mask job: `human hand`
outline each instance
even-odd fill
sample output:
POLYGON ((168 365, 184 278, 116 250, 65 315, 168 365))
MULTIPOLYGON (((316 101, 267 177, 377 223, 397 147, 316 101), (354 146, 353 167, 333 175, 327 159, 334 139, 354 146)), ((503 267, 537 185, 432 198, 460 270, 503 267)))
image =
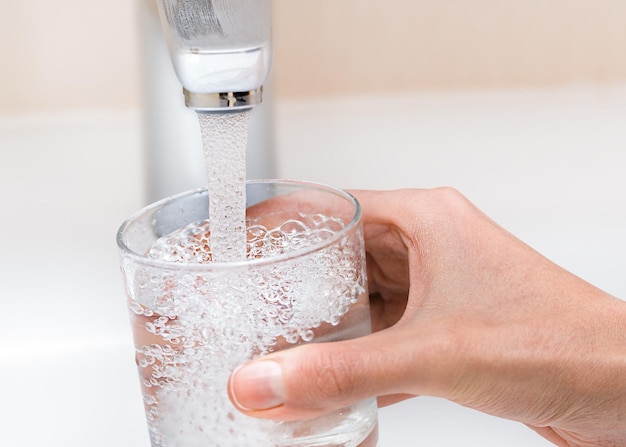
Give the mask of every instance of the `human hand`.
POLYGON ((375 395, 383 406, 411 396, 424 395, 439 396, 487 413, 524 423, 559 446, 626 446, 626 304, 563 270, 498 226, 453 189, 355 192, 363 208, 373 328, 375 332, 370 336, 342 342, 307 345, 276 353, 251 362, 233 372, 228 389, 234 404, 243 412, 256 417, 290 420, 316 416, 375 395))

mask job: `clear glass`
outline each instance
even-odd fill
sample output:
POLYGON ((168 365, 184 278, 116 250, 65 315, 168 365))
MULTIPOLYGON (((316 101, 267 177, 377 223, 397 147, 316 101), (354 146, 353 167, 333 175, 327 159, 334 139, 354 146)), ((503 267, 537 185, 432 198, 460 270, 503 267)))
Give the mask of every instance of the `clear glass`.
POLYGON ((252 91, 262 86, 269 72, 271 56, 271 0, 158 0, 159 11, 162 25, 175 71, 182 84, 188 91, 199 94, 252 91))
POLYGON ((154 257, 155 246, 164 247, 169 254, 177 256, 191 245, 197 249, 194 254, 210 250, 201 231, 202 223, 210 224, 207 190, 188 192, 150 205, 127 220, 120 228, 117 239, 120 251, 141 385, 152 447, 197 447, 201 446, 266 447, 373 447, 377 445, 377 407, 375 399, 370 399, 319 418, 293 422, 264 421, 243 415, 232 406, 227 394, 227 380, 233 369, 247 360, 302 344, 335 341, 367 335, 371 330, 360 206, 350 194, 326 186, 292 181, 249 181, 247 187, 248 260, 242 262, 224 263, 204 262, 196 257, 191 260, 154 257), (266 241, 274 250, 260 254, 266 241), (195 230, 181 233, 179 229, 190 226, 195 230), (186 234, 185 243, 173 235, 186 234))

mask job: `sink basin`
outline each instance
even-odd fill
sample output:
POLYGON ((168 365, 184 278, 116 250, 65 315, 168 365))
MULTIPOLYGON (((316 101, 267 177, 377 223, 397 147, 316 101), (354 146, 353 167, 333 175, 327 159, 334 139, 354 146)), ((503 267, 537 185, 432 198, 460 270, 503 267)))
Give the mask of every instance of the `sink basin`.
MULTIPOLYGON (((92 447, 149 447, 119 271, 114 235, 120 222, 143 204, 143 162, 140 140, 140 118, 137 113, 94 111, 60 115, 0 119, 0 197, 2 205, 0 268, 0 310, 4 316, 0 331, 0 381, 2 388, 0 446, 92 447)), ((626 175, 625 91, 624 87, 530 91, 436 93, 293 101, 276 104, 277 144, 280 176, 330 183, 341 187, 380 188, 455 186, 503 226, 558 263, 616 296, 626 297, 622 258, 626 248, 626 175)), ((380 410, 381 447, 514 446, 522 447, 551 445, 523 425, 488 416, 439 399, 420 397, 380 410)))

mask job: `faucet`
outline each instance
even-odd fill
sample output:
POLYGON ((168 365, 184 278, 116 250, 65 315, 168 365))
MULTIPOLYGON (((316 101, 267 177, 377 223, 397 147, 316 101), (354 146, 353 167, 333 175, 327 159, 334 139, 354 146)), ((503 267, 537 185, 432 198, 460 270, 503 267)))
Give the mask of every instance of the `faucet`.
POLYGON ((268 76, 271 60, 271 0, 157 0, 162 27, 174 69, 183 89, 185 105, 189 108, 201 113, 238 111, 252 108, 262 101, 263 84, 268 76))

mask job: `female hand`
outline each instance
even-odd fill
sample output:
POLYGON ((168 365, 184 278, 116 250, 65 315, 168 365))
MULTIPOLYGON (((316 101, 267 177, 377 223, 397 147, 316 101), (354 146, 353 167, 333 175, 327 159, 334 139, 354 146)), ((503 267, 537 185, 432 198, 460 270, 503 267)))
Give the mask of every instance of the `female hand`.
POLYGON ((228 387, 232 402, 243 412, 256 417, 284 420, 302 419, 326 413, 371 396, 378 396, 380 406, 418 395, 438 396, 490 414, 524 423, 559 446, 626 446, 626 303, 611 296, 557 266, 495 224, 456 191, 446 188, 433 190, 408 190, 388 192, 355 192, 363 211, 374 334, 359 339, 325 344, 312 344, 276 353, 245 364, 233 373, 228 387))

